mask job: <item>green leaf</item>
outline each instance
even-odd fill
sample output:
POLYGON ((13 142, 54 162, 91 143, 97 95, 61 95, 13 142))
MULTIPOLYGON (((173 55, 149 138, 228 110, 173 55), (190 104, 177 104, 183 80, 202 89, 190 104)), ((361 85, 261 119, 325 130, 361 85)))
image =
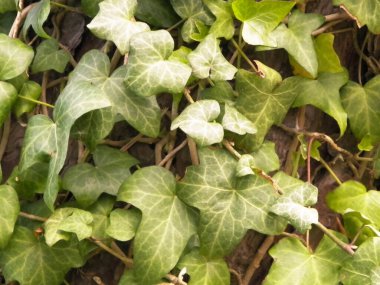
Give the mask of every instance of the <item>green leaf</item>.
POLYGON ((99 11, 99 3, 103 1, 104 0, 81 0, 81 7, 84 13, 90 17, 94 18, 99 11))
POLYGON ((298 107, 310 104, 320 109, 335 119, 339 126, 341 137, 344 133, 347 126, 347 114, 343 108, 340 98, 339 90, 348 80, 348 75, 346 71, 342 73, 320 73, 317 79, 312 79, 300 78, 298 86, 298 95, 293 103, 293 107, 298 107))
POLYGON ((269 172, 277 170, 280 168, 280 161, 275 149, 275 145, 274 143, 269 141, 265 141, 260 147, 259 149, 251 153, 251 155, 253 159, 251 166, 254 168, 262 170, 265 172, 269 172))
POLYGON ((235 105, 236 109, 253 122, 257 129, 257 133, 253 135, 246 135, 237 141, 237 145, 250 151, 257 149, 262 143, 266 134, 273 124, 280 124, 290 108, 297 94, 296 92, 299 79, 294 77, 288 78, 282 81, 280 74, 274 70, 267 67, 262 64, 257 62, 265 75, 265 79, 253 73, 243 70, 239 70, 236 77, 236 89, 239 94, 235 105))
POLYGON ((137 18, 153 26, 157 27, 161 27, 168 28, 176 24, 180 19, 175 12, 172 7, 169 0, 157 0, 153 1, 149 0, 138 0, 138 4, 137 9, 135 14, 137 18))
POLYGON ((216 81, 231 80, 233 79, 237 69, 226 60, 221 51, 219 46, 221 42, 213 35, 209 35, 202 41, 194 51, 189 54, 188 58, 191 65, 193 69, 193 74, 197 77, 202 79, 210 77, 211 79, 216 81))
POLYGON ((236 176, 238 177, 242 177, 248 175, 253 175, 255 174, 252 168, 252 166, 254 162, 254 158, 249 154, 243 154, 239 159, 238 163, 236 166, 236 176))
POLYGON ((0 81, 0 128, 3 124, 3 123, 8 117, 12 107, 16 101, 17 99, 17 90, 11 84, 4 82, 0 81))
POLYGON ((94 203, 103 192, 112 195, 117 195, 119 188, 122 183, 130 174, 129 169, 139 162, 131 156, 116 149, 105 146, 98 146, 95 151, 93 157, 95 167, 88 163, 80 163, 70 168, 65 174, 63 180, 63 188, 68 190, 73 193, 78 203, 82 206, 86 207, 94 203))
POLYGON ((74 208, 61 208, 54 211, 53 213, 45 223, 45 237, 47 245, 52 246, 61 240, 69 240, 72 233, 76 234, 79 241, 84 239, 90 237, 92 233, 92 229, 91 224, 93 220, 91 213, 80 209, 74 208))
POLYGON ((17 6, 15 5, 15 1, 13 0, 2 0, 0 4, 0 14, 3 13, 10 11, 12 11, 17 10, 17 6))
POLYGON ((192 210, 177 197, 176 192, 176 182, 172 173, 166 169, 156 166, 151 166, 138 170, 124 182, 120 189, 118 200, 131 203, 142 211, 142 219, 135 236, 134 245, 134 268, 136 271, 136 276, 142 284, 150 284, 156 282, 175 266, 183 251, 189 239, 196 232, 196 213, 192 210))
POLYGON ((203 0, 204 3, 215 16, 216 18, 215 22, 212 25, 209 31, 209 33, 213 35, 217 38, 223 37, 228 40, 232 38, 235 32, 235 29, 233 19, 233 14, 231 5, 229 2, 222 0, 203 0))
POLYGON ((344 285, 372 284, 374 285, 378 284, 379 279, 378 279, 380 264, 380 237, 371 238, 366 241, 362 244, 360 246, 353 256, 344 263, 341 273, 341 278, 344 285))
POLYGON ((22 42, 18 39, 13 39, 3 34, 0 34, 0 80, 7 80, 16 77, 26 71, 28 67, 32 61, 34 54, 33 49, 22 42))
POLYGON ((180 62, 167 60, 172 53, 174 48, 174 42, 169 32, 162 30, 141 33, 133 37, 130 44, 131 48, 129 56, 128 66, 125 82, 130 90, 141 96, 153 96, 165 92, 174 94, 182 92, 191 74, 191 68, 187 65, 180 62))
POLYGON ((110 213, 110 224, 106 231, 109 236, 117 240, 122 241, 129 241, 134 237, 141 220, 141 216, 142 216, 140 211, 136 209, 127 210, 121 209, 116 209, 110 213))
POLYGON ((48 0, 41 0, 35 4, 28 14, 24 23, 22 31, 23 37, 26 38, 29 29, 31 25, 33 29, 37 35, 43 38, 50 38, 50 36, 44 31, 43 26, 44 23, 47 19, 49 15, 50 11, 50 1, 48 0))
POLYGON ((171 129, 172 130, 179 128, 195 140, 199 145, 204 146, 213 144, 218 143, 222 141, 224 136, 223 127, 219 123, 213 122, 220 114, 220 107, 218 103, 214 100, 200 100, 190 105, 172 122, 171 129))
MULTIPOLYGON (((9 12, 8 12, 1 14, 0 21, 0 34, 9 34, 10 31, 17 14, 13 11, 9 12)), ((2 9, 1 5, 0 8, 1 9, 2 9)), ((9 0, 11 1, 13 0, 9 0)))
POLYGON ((200 166, 189 166, 185 176, 179 184, 178 193, 179 197, 188 204, 199 209, 201 213, 199 231, 201 245, 200 250, 202 254, 208 257, 221 257, 230 253, 243 237, 249 228, 265 234, 278 234, 284 230, 287 221, 268 212, 278 196, 268 181, 258 176, 252 176, 236 177, 236 170, 237 162, 226 151, 204 148, 199 150, 200 166))
POLYGON ((356 1, 354 0, 333 0, 333 5, 340 5, 345 7, 348 12, 356 18, 359 28, 363 25, 367 25, 368 29, 375 34, 380 34, 380 20, 378 16, 380 9, 380 1, 376 0, 356 1))
POLYGON ((209 259, 203 256, 198 252, 200 251, 196 249, 182 257, 177 265, 179 269, 186 268, 187 272, 190 276, 190 280, 189 285, 206 285, 211 284, 226 285, 230 285, 230 275, 228 267, 225 261, 221 258, 209 259))
POLYGON ((257 130, 254 124, 248 119, 238 111, 237 111, 235 107, 226 104, 224 110, 224 115, 222 119, 222 125, 224 129, 240 135, 244 135, 248 133, 253 134, 257 132, 257 130))
MULTIPOLYGON (((33 81, 28 81, 23 84, 21 89, 19 93, 19 95, 25 98, 34 99, 32 100, 37 100, 40 98, 42 89, 40 85, 37 83, 33 81)), ((36 103, 32 102, 29 101, 22 98, 17 98, 16 102, 13 107, 13 113, 18 117, 25 113, 28 113, 34 110, 36 103)))
POLYGON ((130 48, 130 41, 133 35, 145 31, 149 31, 150 29, 146 23, 133 21, 133 19, 137 6, 137 0, 106 0, 99 3, 100 10, 99 12, 87 27, 99 38, 109 40, 114 42, 121 53, 126 54, 130 48))
POLYGON ((318 62, 318 73, 338 73, 346 71, 342 66, 339 58, 335 51, 333 44, 334 44, 334 35, 331 33, 324 33, 316 37, 314 41, 314 46, 316 51, 318 62))
POLYGON ((237 19, 243 22, 242 36, 245 42, 252 45, 267 45, 275 47, 277 46, 276 40, 270 37, 270 33, 275 29, 291 10, 295 3, 292 1, 267 1, 257 2, 249 0, 238 0, 233 2, 232 7, 235 15, 237 19))
POLYGON ((294 284, 296 277, 297 284, 320 285, 335 285, 339 283, 339 272, 341 265, 348 256, 345 252, 325 235, 315 251, 311 252, 302 244, 300 240, 292 238, 285 238, 270 249, 269 253, 275 260, 263 284, 268 285, 276 284, 277 285, 285 285, 294 284))
POLYGON ((14 228, 19 212, 19 202, 18 197, 16 191, 12 187, 5 185, 0 185, 0 226, 1 230, 0 235, 0 249, 5 248, 14 230, 14 228))
POLYGON ((354 82, 350 81, 342 88, 341 97, 343 106, 347 113, 351 129, 357 139, 362 140, 367 136, 369 140, 371 140, 373 144, 380 141, 380 128, 378 122, 380 119, 380 95, 378 91, 380 87, 380 75, 377 75, 369 81, 363 87, 354 82))
POLYGON ((60 243, 53 247, 47 246, 45 242, 34 237, 33 232, 25 227, 16 227, 15 232, 6 249, 0 252, 0 263, 3 274, 7 282, 16 281, 24 285, 58 285, 62 284, 65 274, 72 268, 76 268, 82 266, 84 262, 81 257, 78 250, 73 244, 65 243, 60 243))
POLYGON ((312 225, 318 223, 319 214, 317 210, 312 208, 307 208, 317 203, 318 195, 318 189, 313 185, 289 176, 282 172, 278 172, 273 178, 281 188, 283 187, 287 190, 277 199, 276 203, 271 206, 270 211, 279 216, 286 218, 292 226, 293 225, 298 232, 303 233, 310 229, 312 225))
POLYGON ((87 210, 92 214, 93 218, 92 233, 92 237, 97 239, 102 240, 109 238, 106 231, 110 224, 109 217, 113 209, 115 202, 114 197, 108 196, 103 194, 98 200, 97 202, 90 206, 87 210))
POLYGON ((357 211, 350 211, 350 210, 343 214, 343 218, 344 228, 347 233, 347 236, 352 240, 356 239, 355 244, 359 245, 369 238, 376 236, 380 236, 379 230, 376 230, 376 225, 373 225, 371 221, 359 212, 357 211))
POLYGON ((49 39, 44 41, 37 47, 36 54, 31 67, 33 73, 43 72, 52 69, 60 73, 63 73, 69 60, 70 60, 70 56, 69 52, 64 50, 60 49, 57 40, 53 39, 49 39))
POLYGON ((321 25, 324 21, 324 16, 317 14, 303 14, 297 10, 289 17, 288 26, 287 28, 285 24, 281 24, 277 29, 272 32, 271 37, 276 40, 278 48, 283 48, 292 56, 294 60, 306 70, 313 78, 317 77, 318 67, 318 62, 316 53, 314 47, 313 40, 311 33, 321 25))
POLYGON ((209 99, 218 101, 220 103, 230 103, 234 101, 235 97, 234 91, 229 83, 225 81, 217 81, 214 86, 202 90, 201 95, 201 99, 209 99))

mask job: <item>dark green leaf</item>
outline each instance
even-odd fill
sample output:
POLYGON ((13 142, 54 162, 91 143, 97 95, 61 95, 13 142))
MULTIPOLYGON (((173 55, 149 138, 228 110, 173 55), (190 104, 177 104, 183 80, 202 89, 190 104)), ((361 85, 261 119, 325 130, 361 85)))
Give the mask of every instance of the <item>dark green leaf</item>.
POLYGON ((94 18, 99 11, 99 3, 103 1, 104 0, 81 0, 81 5, 83 12, 87 15, 94 18))
POLYGON ((44 23, 47 19, 49 15, 50 11, 50 1, 48 0, 42 0, 38 2, 37 2, 27 15, 27 16, 22 29, 23 37, 26 38, 27 32, 31 25, 33 29, 37 35, 43 38, 50 38, 50 36, 44 31, 43 26, 44 23))
POLYGON ((65 50, 59 49, 59 45, 56 39, 49 39, 44 41, 37 47, 36 54, 31 67, 33 73, 41 72, 53 69, 54 70, 60 73, 63 73, 68 62, 69 62, 70 56, 69 52, 65 50))
POLYGON ((135 14, 137 18, 153 26, 157 27, 161 27, 168 28, 180 21, 180 19, 175 12, 172 7, 169 0, 157 0, 153 1, 149 0, 137 0, 138 4, 137 9, 135 14))

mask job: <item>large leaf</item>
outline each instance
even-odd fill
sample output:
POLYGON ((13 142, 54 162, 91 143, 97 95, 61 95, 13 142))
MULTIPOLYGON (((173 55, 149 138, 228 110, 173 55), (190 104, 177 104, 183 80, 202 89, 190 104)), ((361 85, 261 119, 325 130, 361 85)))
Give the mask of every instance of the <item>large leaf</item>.
POLYGON ((64 72, 66 66, 70 59, 70 55, 68 51, 60 49, 57 40, 53 39, 49 39, 44 41, 38 46, 36 51, 36 55, 33 61, 32 67, 32 72, 35 73, 49 70, 53 69, 60 73, 64 72))
POLYGON ((220 107, 218 103, 214 100, 201 100, 190 105, 172 122, 171 129, 172 130, 179 128, 195 140, 199 145, 204 146, 212 144, 222 142, 224 133, 223 128, 220 124, 212 121, 216 119, 219 115, 220 111, 220 107))
POLYGON ((134 36, 130 43, 131 49, 129 57, 127 74, 125 82, 130 90, 141 96, 152 96, 164 92, 176 94, 182 92, 191 74, 191 68, 182 62, 166 60, 172 54, 174 47, 174 42, 169 32, 162 30, 157 31, 145 32, 134 36))
POLYGON ((80 267, 84 263, 75 244, 64 243, 60 243, 53 247, 47 246, 43 239, 39 240, 34 236, 32 231, 24 227, 16 227, 15 232, 6 249, 0 252, 0 264, 4 275, 7 282, 13 281, 17 281, 21 284, 26 285, 58 285, 62 284, 65 275, 72 267, 80 267))
POLYGON ((0 80, 6 80, 11 79, 23 73, 28 67, 32 61, 34 54, 33 49, 22 42, 18 39, 13 39, 3 34, 0 34, 0 80))
POLYGON ((50 1, 48 0, 42 0, 35 4, 35 5, 30 11, 27 15, 26 19, 24 23, 22 31, 24 38, 25 38, 30 27, 31 26, 37 35, 43 38, 50 38, 50 36, 44 31, 43 26, 44 23, 47 19, 49 15, 50 11, 50 1))
POLYGON ((151 166, 139 170, 127 179, 121 187, 118 198, 120 200, 131 203, 142 211, 142 219, 135 236, 134 245, 134 268, 136 271, 136 275, 142 284, 151 284, 157 281, 175 266, 190 237, 197 231, 195 227, 196 213, 180 200, 176 194, 176 182, 172 173, 165 169, 157 166, 151 166))
POLYGON ((379 227, 380 227, 380 215, 378 214, 380 210, 380 192, 375 190, 367 191, 366 187, 359 182, 351 180, 345 182, 338 187, 332 192, 328 193, 327 198, 327 203, 330 208, 336 212, 343 214, 348 210, 352 210, 360 212, 363 215, 379 227))
POLYGON ((1 127, 3 123, 8 117, 10 113, 12 107, 15 102, 16 102, 17 98, 17 91, 14 87, 14 86, 8 83, 1 81, 0 82, 0 127, 1 127))
POLYGON ((244 41, 252 45, 267 45, 275 47, 277 46, 276 40, 270 37, 270 33, 274 30, 290 11, 296 2, 290 1, 265 1, 259 2, 248 0, 238 0, 233 2, 232 7, 236 18, 243 22, 242 34, 244 41))
POLYGON ((350 81, 343 88, 341 93, 342 103, 348 115, 351 129, 357 139, 361 140, 366 137, 370 139, 371 143, 375 144, 376 142, 380 141, 380 127, 378 123, 380 119, 380 94, 378 91, 380 87, 380 75, 378 75, 368 81, 364 87, 361 86, 357 83, 350 81))
POLYGON ((232 15, 233 15, 231 3, 223 0, 203 0, 204 3, 215 16, 216 18, 215 22, 212 25, 209 31, 209 33, 214 35, 217 38, 223 37, 226 39, 231 39, 235 33, 235 29, 232 15))
POLYGON ((346 285, 372 284, 375 285, 379 284, 380 255, 380 236, 375 238, 371 238, 362 244, 360 246, 352 258, 348 259, 344 264, 341 272, 341 276, 343 284, 346 285))
POLYGON ((138 163, 137 160, 128 154, 120 152, 118 149, 114 149, 106 146, 98 146, 95 151, 93 157, 95 167, 88 163, 84 163, 78 164, 70 168, 65 174, 63 181, 63 187, 73 193, 78 203, 83 206, 86 207, 94 203, 103 192, 112 195, 117 195, 119 188, 122 183, 130 174, 129 168, 138 163))
POLYGON ((0 249, 4 248, 7 244, 14 230, 14 227, 18 216, 19 210, 19 202, 18 197, 16 191, 12 187, 5 185, 0 185, 0 226, 1 230, 0 235, 0 249))
POLYGON ((348 75, 346 71, 341 73, 320 73, 317 79, 305 79, 307 78, 300 79, 298 86, 298 95, 292 107, 298 107, 310 104, 320 109, 335 119, 339 126, 341 135, 343 135, 347 126, 347 115, 341 103, 339 90, 348 80, 348 75))
POLYGON ((289 238, 284 238, 269 251, 270 254, 275 260, 263 284, 268 285, 276 284, 277 285, 285 285, 294 284, 296 277, 297 284, 320 285, 335 285, 339 283, 339 270, 343 262, 349 256, 345 252, 325 235, 315 251, 311 252, 303 245, 299 239, 289 238))
POLYGON ((363 25, 367 25, 368 29, 375 34, 380 34, 380 20, 378 16, 380 12, 380 1, 376 0, 356 1, 354 0, 333 0, 334 5, 341 5, 345 7, 352 15, 356 17, 359 27, 363 25))
POLYGON ((180 19, 175 12, 172 7, 169 0, 157 0, 153 1, 149 0, 138 0, 138 4, 137 9, 135 14, 137 18, 153 26, 158 27, 163 27, 168 28, 180 21, 180 19))
POLYGON ((190 280, 189 285, 207 285, 211 284, 226 285, 230 285, 230 276, 228 267, 226 263, 223 258, 209 259, 205 257, 200 254, 197 248, 186 255, 182 257, 177 265, 179 269, 186 268, 187 272, 190 276, 190 280))
POLYGON ((141 32, 150 30, 149 26, 145 23, 132 20, 137 7, 137 0, 106 0, 99 3, 100 11, 91 22, 88 27, 97 37, 109 40, 114 42, 122 54, 126 54, 129 50, 130 41, 133 35, 141 32))
POLYGON ((277 29, 272 32, 271 37, 277 41, 277 47, 284 48, 293 58, 301 66, 313 77, 317 77, 318 67, 318 62, 311 33, 321 25, 324 21, 324 16, 317 14, 303 14, 297 10, 289 17, 288 26, 287 28, 285 24, 281 24, 277 29))
POLYGON ((130 240, 134 237, 138 227, 141 220, 141 212, 136 209, 127 210, 121 209, 116 209, 110 213, 110 224, 106 231, 107 234, 113 238, 120 241, 126 241, 130 240))
POLYGON ((214 35, 209 35, 202 41, 194 51, 189 54, 188 58, 191 65, 193 69, 193 74, 197 77, 202 79, 209 77, 213 80, 218 81, 229 80, 233 79, 237 69, 226 60, 221 51, 219 46, 220 42, 214 35))
POLYGON ((228 153, 222 150, 199 149, 200 166, 192 166, 188 168, 185 176, 179 185, 178 192, 180 198, 190 205, 199 209, 201 213, 199 231, 201 245, 200 250, 202 254, 208 257, 219 257, 224 256, 231 252, 243 237, 249 228, 267 234, 278 234, 284 230, 287 221, 268 212, 278 196, 268 181, 258 176, 252 176, 236 177, 236 171, 237 161, 228 153))

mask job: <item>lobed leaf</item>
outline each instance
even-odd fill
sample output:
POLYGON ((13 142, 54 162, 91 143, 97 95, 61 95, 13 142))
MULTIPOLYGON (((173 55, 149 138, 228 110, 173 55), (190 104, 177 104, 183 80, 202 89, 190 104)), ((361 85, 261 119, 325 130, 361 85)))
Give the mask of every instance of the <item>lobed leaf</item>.
POLYGON ((228 40, 232 38, 235 32, 235 29, 233 19, 233 14, 232 10, 231 3, 223 0, 203 0, 203 2, 209 9, 216 18, 215 22, 212 25, 208 33, 213 35, 217 38, 223 37, 228 40))

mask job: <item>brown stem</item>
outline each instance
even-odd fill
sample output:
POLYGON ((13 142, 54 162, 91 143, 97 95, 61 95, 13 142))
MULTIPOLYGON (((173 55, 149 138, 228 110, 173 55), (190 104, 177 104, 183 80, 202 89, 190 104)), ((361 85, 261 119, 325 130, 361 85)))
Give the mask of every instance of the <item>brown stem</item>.
POLYGON ((182 143, 175 148, 166 155, 164 159, 159 162, 158 165, 161 166, 165 165, 167 162, 168 161, 175 156, 175 154, 181 150, 181 149, 185 147, 188 142, 188 139, 185 139, 182 143))
POLYGON ((47 218, 42 217, 35 215, 23 212, 19 212, 19 216, 32 220, 42 222, 46 222, 47 220, 47 218))
POLYGON ((0 143, 0 162, 2 159, 4 154, 8 143, 11 127, 11 116, 9 115, 7 120, 4 122, 3 131, 0 143))
POLYGON ((200 164, 198 154, 196 143, 195 144, 194 140, 189 137, 188 138, 187 143, 188 141, 188 146, 190 154, 190 157, 193 165, 198 165, 200 164))

